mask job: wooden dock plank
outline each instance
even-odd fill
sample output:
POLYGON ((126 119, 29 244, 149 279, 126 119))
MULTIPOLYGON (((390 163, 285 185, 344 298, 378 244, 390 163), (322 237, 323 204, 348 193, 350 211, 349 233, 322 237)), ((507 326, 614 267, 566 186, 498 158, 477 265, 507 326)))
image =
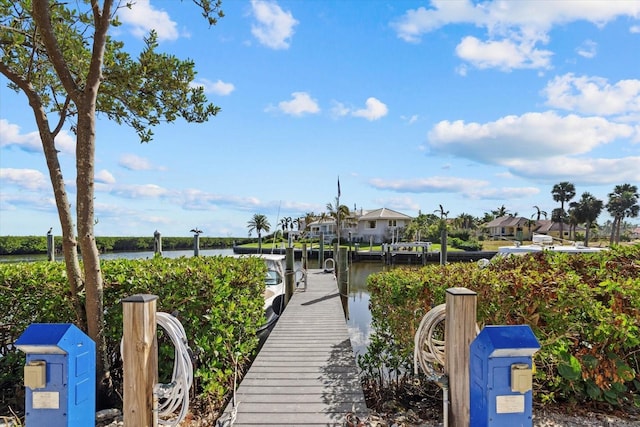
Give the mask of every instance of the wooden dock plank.
MULTIPOLYGON (((348 413, 354 412, 361 417, 368 413, 350 341, 335 277, 320 270, 308 270, 308 290, 295 293, 237 390, 235 396, 237 413, 233 426, 279 425, 314 426, 342 426, 348 413)), ((227 407, 221 419, 230 418, 233 408, 232 402, 227 407)))

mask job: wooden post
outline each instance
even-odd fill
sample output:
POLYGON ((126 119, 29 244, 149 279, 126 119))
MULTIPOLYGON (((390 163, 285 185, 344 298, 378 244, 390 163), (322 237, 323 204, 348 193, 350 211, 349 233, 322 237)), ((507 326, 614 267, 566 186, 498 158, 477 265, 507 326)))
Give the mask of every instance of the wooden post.
POLYGON ((340 295, 344 313, 346 319, 349 319, 348 299, 349 295, 349 280, 348 261, 347 254, 348 248, 339 248, 338 265, 338 287, 340 295))
POLYGON ((446 294, 445 343, 445 371, 449 380, 450 401, 449 414, 449 427, 469 427, 470 419, 470 402, 469 367, 470 345, 476 336, 476 315, 477 293, 468 289, 461 287, 447 289, 446 294))
POLYGON ((162 242, 161 233, 156 230, 154 233, 154 254, 161 256, 162 254, 162 242))
POLYGON ((158 358, 156 328, 156 304, 157 296, 148 294, 137 294, 122 300, 123 306, 123 413, 124 427, 157 427, 157 414, 155 410, 153 390, 155 385, 158 381, 158 358))
POLYGON ((304 277, 304 288, 306 292, 307 286, 307 279, 308 259, 307 244, 303 242, 302 247, 302 268, 304 277))
POLYGON ((47 260, 50 261, 54 261, 55 259, 55 252, 54 237, 51 229, 47 234, 47 260))
POLYGON ((199 256, 199 233, 195 233, 194 236, 194 244, 193 242, 194 250, 194 256, 199 256))
POLYGON ((440 264, 442 265, 446 265, 447 263, 447 234, 446 225, 441 231, 441 251, 440 264))
POLYGON ((324 233, 322 232, 320 233, 319 252, 319 258, 318 256, 319 263, 318 268, 320 269, 324 268, 324 255, 325 257, 324 250, 324 233))
POLYGON ((338 280, 340 279, 339 258, 339 243, 333 244, 332 257, 334 260, 334 272, 336 276, 337 281, 338 280))
POLYGON ((285 249, 285 265, 285 306, 287 305, 293 294, 295 286, 294 255, 294 247, 290 247, 285 249))

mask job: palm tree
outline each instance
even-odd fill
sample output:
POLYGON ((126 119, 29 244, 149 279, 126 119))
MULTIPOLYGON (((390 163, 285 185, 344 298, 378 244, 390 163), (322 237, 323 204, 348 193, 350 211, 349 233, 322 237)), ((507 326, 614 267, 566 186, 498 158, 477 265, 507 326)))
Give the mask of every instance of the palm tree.
POLYGON ((607 210, 614 217, 610 240, 611 244, 620 242, 620 229, 625 217, 637 217, 640 211, 640 207, 638 204, 639 195, 637 186, 626 183, 625 184, 615 186, 614 191, 608 195, 609 201, 606 206, 607 210))
POLYGON ((588 246, 589 243, 590 231, 593 225, 602 211, 604 205, 603 201, 596 198, 588 192, 584 192, 578 202, 572 202, 570 205, 573 210, 574 215, 578 222, 579 223, 584 223, 586 228, 584 245, 588 246))
POLYGON ((536 216, 536 221, 540 221, 541 216, 544 216, 546 220, 548 215, 546 211, 541 210, 538 206, 534 205, 533 207, 536 209, 536 213, 532 214, 531 218, 533 218, 533 216, 536 216))
POLYGON ((576 193, 574 184, 567 182, 561 182, 553 186, 551 193, 554 201, 561 203, 560 211, 559 220, 560 218, 559 226, 560 238, 563 239, 564 238, 563 229, 563 221, 565 214, 564 206, 565 202, 569 202, 574 197, 576 193))
POLYGON ((270 228, 270 225, 266 216, 262 214, 254 214, 253 218, 249 222, 248 220, 249 236, 255 230, 258 235, 258 252, 262 254, 262 248, 261 241, 262 231, 269 232, 270 228))
POLYGON ((475 217, 469 214, 465 213, 462 213, 456 217, 456 223, 458 227, 464 230, 467 230, 475 228, 475 217))
MULTIPOLYGON (((327 203, 326 208, 328 212, 327 216, 334 219, 336 223, 336 227, 338 239, 340 239, 340 227, 341 229, 343 219, 348 218, 351 214, 351 213, 347 205, 338 205, 340 199, 336 198, 336 202, 335 207, 331 203, 327 203)), ((338 240, 338 244, 340 243, 338 240)))
POLYGON ((506 216, 509 214, 509 210, 502 204, 498 209, 494 210, 491 211, 491 214, 494 215, 495 218, 506 216))

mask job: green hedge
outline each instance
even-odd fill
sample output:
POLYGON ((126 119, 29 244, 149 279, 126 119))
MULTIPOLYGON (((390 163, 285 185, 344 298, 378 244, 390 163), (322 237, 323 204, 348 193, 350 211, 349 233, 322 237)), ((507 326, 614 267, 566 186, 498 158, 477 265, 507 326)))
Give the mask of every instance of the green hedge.
POLYGON ((478 293, 478 324, 529 324, 543 346, 534 358, 537 369, 535 376, 535 398, 537 402, 562 401, 603 401, 613 405, 640 404, 640 244, 632 247, 617 247, 599 254, 579 255, 548 253, 511 257, 492 262, 484 269, 473 263, 428 266, 418 270, 396 269, 370 276, 368 282, 374 331, 367 354, 359 358, 360 367, 370 381, 400 381, 411 380, 413 357, 413 338, 421 319, 431 307, 444 302, 446 289, 452 287, 466 287, 478 293))
MULTIPOLYGON (((47 254, 47 236, 41 236, 0 236, 0 255, 22 255, 47 254)), ((96 241, 97 248, 101 253, 114 252, 152 251, 154 247, 154 240, 153 236, 139 237, 119 237, 97 236, 96 241)), ((200 249, 213 249, 230 248, 235 244, 240 245, 258 240, 258 239, 226 237, 207 237, 201 236, 199 240, 200 249)), ((187 237, 162 237, 163 251, 178 250, 188 250, 193 248, 193 236, 187 237)), ((54 245, 57 253, 62 253, 62 241, 60 236, 54 236, 54 245)))
MULTIPOLYGON (((196 354, 195 373, 197 403, 211 410, 219 409, 232 386, 236 364, 241 369, 250 359, 258 344, 257 329, 264 321, 263 298, 265 263, 257 258, 238 259, 230 257, 198 257, 169 259, 158 257, 148 260, 115 260, 101 262, 104 279, 105 333, 115 389, 122 395, 122 366, 119 347, 122 334, 122 310, 120 299, 140 292, 158 295, 158 311, 177 314, 186 331, 190 346, 196 354)), ((32 322, 75 322, 74 314, 69 295, 63 263, 37 262, 37 263, 0 264, 0 322, 3 341, 0 342, 0 392, 3 397, 0 407, 0 414, 8 413, 6 406, 21 407, 20 396, 15 393, 16 383, 21 389, 24 354, 9 346, 32 322)), ((170 344, 164 345, 160 331, 160 344, 159 368, 161 381, 168 382, 171 374, 173 349, 170 344)))

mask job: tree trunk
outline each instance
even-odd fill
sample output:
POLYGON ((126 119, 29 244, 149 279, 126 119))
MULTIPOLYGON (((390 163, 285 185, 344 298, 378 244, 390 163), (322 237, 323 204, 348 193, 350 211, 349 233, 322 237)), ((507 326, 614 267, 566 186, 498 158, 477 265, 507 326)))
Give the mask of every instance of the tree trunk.
POLYGON ((95 218, 94 213, 94 192, 95 128, 95 98, 92 94, 91 88, 86 88, 83 102, 78 104, 78 117, 76 159, 77 209, 78 237, 83 259, 83 265, 85 277, 87 325, 88 334, 96 343, 97 370, 98 386, 99 390, 104 391, 105 387, 109 388, 109 364, 106 351, 106 340, 104 334, 103 281, 99 256, 94 233, 95 218))
POLYGON ((587 222, 585 225, 586 225, 585 238, 584 244, 588 247, 589 243, 590 231, 591 226, 591 222, 587 222))
POLYGON ((75 237, 73 218, 66 190, 53 135, 49 129, 49 123, 48 118, 39 98, 34 92, 24 91, 27 95, 36 120, 53 190, 61 228, 63 252, 66 270, 70 288, 71 300, 75 311, 77 327, 87 331, 87 321, 85 311, 79 295, 83 289, 84 285, 77 252, 77 241, 75 237))
POLYGON ((610 240, 609 244, 612 246, 615 240, 616 229, 617 221, 618 221, 617 217, 614 217, 613 224, 612 222, 611 229, 610 240))

